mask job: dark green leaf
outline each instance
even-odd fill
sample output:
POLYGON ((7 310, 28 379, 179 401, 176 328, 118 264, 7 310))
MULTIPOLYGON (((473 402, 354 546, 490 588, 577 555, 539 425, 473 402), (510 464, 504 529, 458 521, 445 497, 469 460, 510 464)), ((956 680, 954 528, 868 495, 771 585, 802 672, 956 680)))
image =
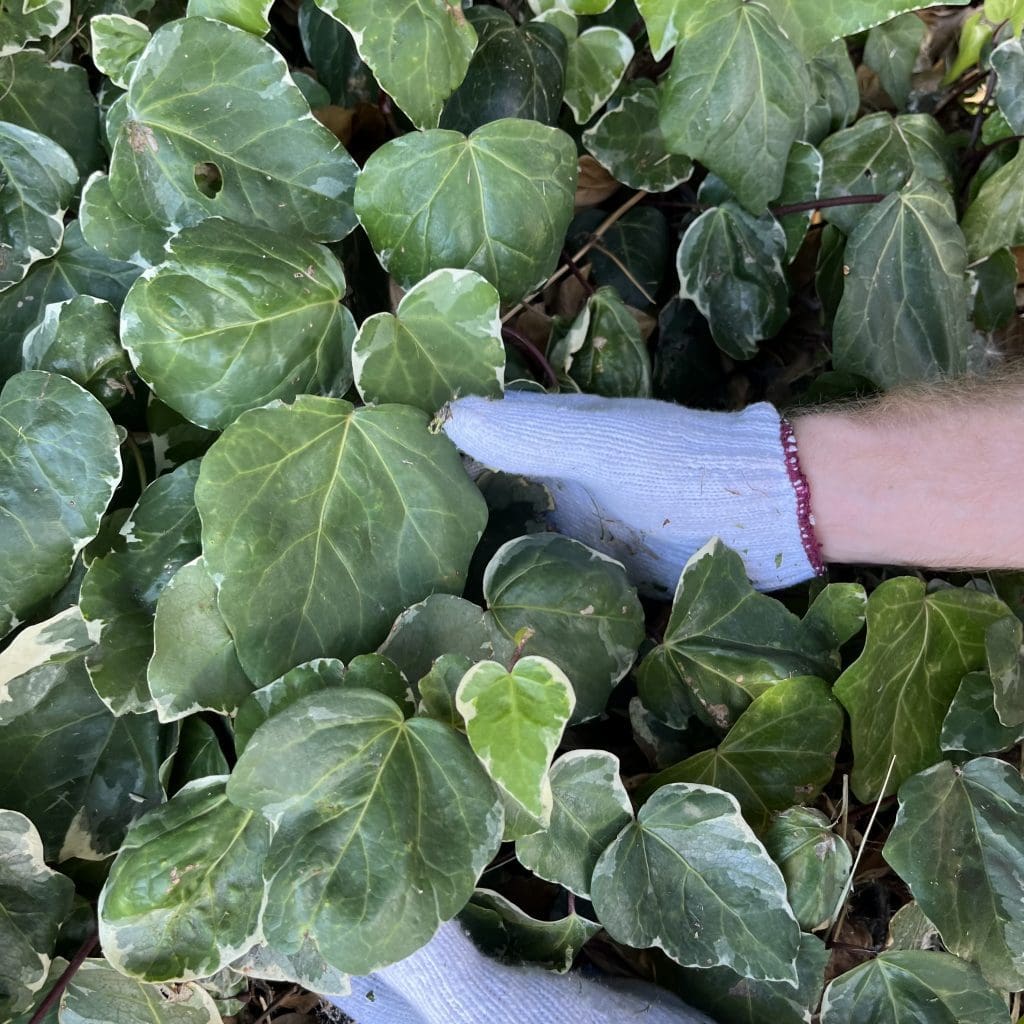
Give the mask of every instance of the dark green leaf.
POLYGON ((427 673, 418 680, 417 687, 421 699, 422 713, 454 727, 459 727, 462 721, 456 705, 456 695, 460 681, 473 665, 471 658, 455 653, 448 653, 438 657, 427 673))
POLYGON ((249 741, 228 783, 229 798, 237 804, 272 816, 278 824, 266 870, 272 880, 264 921, 266 939, 283 953, 296 952, 308 933, 332 966, 361 975, 404 957, 423 945, 439 926, 465 905, 481 872, 499 848, 503 816, 495 790, 464 739, 447 726, 426 718, 407 719, 390 699, 372 691, 337 689, 307 695, 264 724, 249 741))
POLYGON ((943 720, 940 736, 940 744, 943 751, 952 754, 955 761, 961 753, 976 755, 1000 752, 1008 749, 1024 739, 1024 729, 1021 725, 1007 726, 1000 721, 994 706, 993 678, 986 672, 969 672, 963 679, 943 720))
POLYGON ((844 128, 856 119, 860 105, 860 92, 856 73, 845 43, 838 40, 817 53, 807 66, 812 85, 812 90, 801 137, 815 146, 832 133, 844 128))
POLYGON ((996 101, 1014 135, 1024 134, 1024 48, 1020 39, 1015 37, 1005 41, 995 48, 990 56, 991 65, 997 76, 996 101))
POLYGON ((454 447, 445 437, 428 433, 425 414, 411 408, 391 406, 357 410, 343 400, 300 396, 292 406, 275 405, 245 413, 224 432, 205 457, 195 497, 203 523, 203 551, 208 568, 218 585, 220 610, 235 640, 241 666, 255 683, 269 682, 302 661, 325 655, 347 658, 377 646, 400 610, 436 591, 462 591, 468 561, 485 523, 485 505, 464 471, 454 447))
POLYGON ((998 250, 982 262, 969 268, 969 281, 973 287, 974 297, 973 325, 982 331, 992 331, 1010 322, 1016 314, 1017 264, 1012 252, 1007 248, 998 250))
POLYGON ((333 102, 343 107, 351 107, 361 102, 377 103, 379 89, 371 71, 361 59, 351 34, 339 21, 320 10, 312 0, 303 0, 299 13, 298 23, 304 49, 317 73, 318 80, 328 89, 333 102))
POLYGON ((1000 722, 1007 726, 1018 726, 1024 723, 1024 630, 1019 619, 1008 617, 991 625, 986 633, 986 658, 994 689, 994 703, 1000 722))
POLYGON ((67 26, 70 18, 70 0, 14 0, 5 5, 2 23, 0 23, 0 58, 21 51, 26 43, 54 36, 67 26))
MULTIPOLYGON (((820 153, 809 143, 795 142, 790 152, 779 200, 780 205, 805 203, 820 197, 823 161, 820 153)), ((779 221, 786 235, 786 261, 792 263, 798 253, 810 226, 815 211, 809 210, 780 217, 779 221)))
POLYGON ((883 24, 872 28, 866 40, 863 58, 866 65, 878 74, 882 86, 898 108, 906 107, 911 87, 911 78, 920 49, 926 35, 927 27, 924 21, 914 13, 905 13, 883 24))
POLYGON ((116 430, 103 406, 85 390, 63 376, 29 369, 12 377, 0 392, 0 450, 5 456, 0 468, 0 492, 3 496, 3 514, 0 518, 0 548, 4 553, 0 568, 0 636, 6 634, 67 580, 78 552, 98 533, 101 518, 121 478, 116 430))
POLYGON ((217 775, 227 775, 230 769, 213 728, 204 718, 194 715, 181 723, 181 729, 172 767, 171 782, 167 792, 174 794, 187 783, 217 775))
POLYGON ((166 255, 165 247, 169 237, 166 230, 135 220, 118 205, 111 190, 109 176, 97 173, 91 176, 83 189, 79 209, 79 223, 81 231, 88 244, 111 259, 127 262, 146 267, 161 263, 166 255))
POLYGON ((555 267, 571 215, 577 175, 576 148, 563 132, 530 121, 507 119, 488 124, 469 135, 442 130, 411 133, 385 144, 371 156, 359 178, 355 198, 358 215, 383 265, 406 288, 442 267, 474 269, 494 285, 505 302, 513 302, 544 281, 555 267))
POLYGON ((987 178, 964 215, 962 225, 970 259, 974 261, 988 256, 1004 247, 1016 247, 1024 242, 1024 148, 1015 157, 987 178))

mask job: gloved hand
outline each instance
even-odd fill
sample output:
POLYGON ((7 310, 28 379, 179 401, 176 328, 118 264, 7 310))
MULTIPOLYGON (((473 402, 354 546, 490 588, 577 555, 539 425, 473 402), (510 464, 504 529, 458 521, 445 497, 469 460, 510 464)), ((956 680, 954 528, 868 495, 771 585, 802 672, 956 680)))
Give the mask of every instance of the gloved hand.
POLYGON ((596 1024, 620 1024, 634 1020, 649 1024, 713 1024, 708 1017, 686 1006, 667 991, 637 981, 623 988, 584 978, 577 973, 559 975, 534 967, 504 965, 479 953, 457 921, 449 921, 421 951, 366 978, 353 978, 351 995, 328 998, 359 1024, 596 1024))
POLYGON ((769 590, 793 585, 824 571, 814 531, 809 492, 800 470, 792 430, 771 404, 761 402, 736 413, 694 411, 668 402, 576 394, 553 395, 510 391, 500 401, 468 396, 450 403, 444 424, 446 434, 463 452, 490 468, 535 479, 549 487, 555 502, 551 526, 623 562, 634 583, 650 595, 671 596, 688 558, 715 535, 743 557, 749 578, 757 589, 769 590))

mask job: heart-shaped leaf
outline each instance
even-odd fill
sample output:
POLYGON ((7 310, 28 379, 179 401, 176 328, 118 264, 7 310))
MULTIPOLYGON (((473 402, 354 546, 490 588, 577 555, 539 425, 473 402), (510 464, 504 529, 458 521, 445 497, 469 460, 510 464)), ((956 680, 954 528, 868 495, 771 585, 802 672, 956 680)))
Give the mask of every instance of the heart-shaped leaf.
POLYGON ((632 41, 624 32, 609 26, 595 26, 585 30, 569 43, 565 80, 565 101, 578 124, 585 125, 613 94, 620 84, 635 53, 632 41))
POLYGON ((97 14, 92 17, 89 23, 92 59, 97 68, 121 89, 127 89, 134 68, 151 37, 150 29, 140 21, 118 14, 97 14))
POLYGON ((142 267, 148 267, 162 262, 166 255, 165 247, 169 237, 166 231, 153 225, 135 220, 119 206, 113 196, 108 175, 97 173, 91 176, 83 189, 80 202, 78 223, 87 244, 112 259, 132 263, 142 267))
POLYGON ((16 0, 6 6, 0 26, 0 58, 23 50, 26 43, 54 36, 69 24, 71 13, 71 0, 16 0))
POLYGON ((269 14, 273 0, 188 0, 187 15, 219 20, 259 36, 265 35, 270 29, 269 14))

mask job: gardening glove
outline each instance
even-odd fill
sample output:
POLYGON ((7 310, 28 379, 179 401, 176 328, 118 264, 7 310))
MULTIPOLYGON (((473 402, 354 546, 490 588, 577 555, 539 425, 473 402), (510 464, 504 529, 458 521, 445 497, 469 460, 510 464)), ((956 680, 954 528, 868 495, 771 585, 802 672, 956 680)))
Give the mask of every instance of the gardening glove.
POLYGON ((686 560, 715 535, 742 556, 751 582, 760 590, 773 590, 803 581, 825 571, 813 529, 809 490, 799 467, 796 442, 788 422, 768 403, 757 403, 737 413, 696 411, 662 401, 577 394, 553 395, 511 390, 500 401, 468 396, 452 402, 443 416, 445 432, 458 448, 485 467, 538 480, 551 491, 555 507, 549 516, 550 526, 622 561, 636 586, 653 596, 673 593, 686 560))
POLYGON ((455 920, 444 924, 428 945, 404 960, 364 978, 352 978, 352 994, 328 999, 358 1024, 564 1024, 623 1024, 634 1021, 650 1024, 713 1024, 709 1018, 685 1005, 668 992, 642 982, 632 982, 624 989, 582 977, 578 972, 560 975, 535 967, 504 965, 480 953, 455 920))

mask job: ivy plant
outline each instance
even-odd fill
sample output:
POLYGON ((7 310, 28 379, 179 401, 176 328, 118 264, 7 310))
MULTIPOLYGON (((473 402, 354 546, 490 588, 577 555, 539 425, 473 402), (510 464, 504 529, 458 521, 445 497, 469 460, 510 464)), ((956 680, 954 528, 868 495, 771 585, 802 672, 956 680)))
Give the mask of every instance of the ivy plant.
POLYGON ((9 0, 0 9, 0 1024, 294 1020, 293 985, 321 994, 413 953, 455 915, 490 955, 559 972, 589 960, 657 981, 721 1022, 1006 1021, 1020 1018, 1024 973, 1024 746, 1024 574, 941 574, 849 566, 780 594, 756 593, 737 554, 712 537, 683 570, 671 600, 642 600, 619 563, 547 528, 551 496, 535 481, 467 469, 439 426, 447 402, 514 388, 662 399, 713 410, 818 402, 992 368, 1019 340, 1018 288, 1024 240, 1024 0, 401 0, 9 0))

